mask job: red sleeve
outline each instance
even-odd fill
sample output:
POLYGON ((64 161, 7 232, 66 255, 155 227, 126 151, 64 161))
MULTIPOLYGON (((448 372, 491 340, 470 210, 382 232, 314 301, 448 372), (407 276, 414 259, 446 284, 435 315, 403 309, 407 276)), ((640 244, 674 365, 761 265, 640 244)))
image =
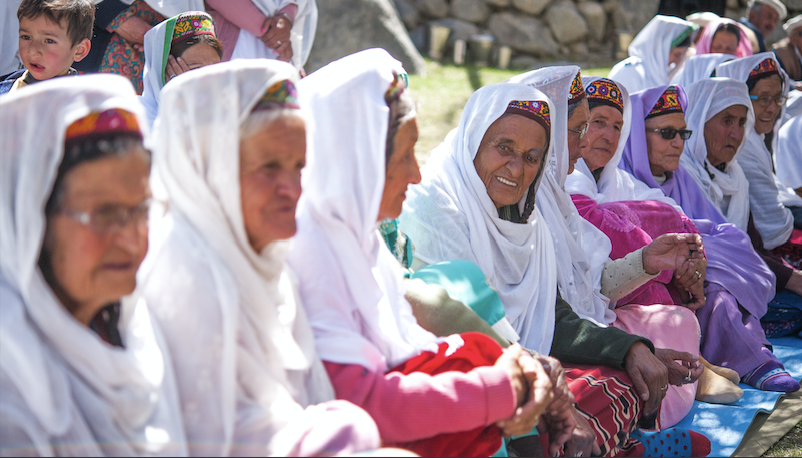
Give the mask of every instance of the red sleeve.
POLYGON ((323 361, 327 370, 338 398, 347 400, 366 410, 373 418, 377 425, 384 443, 399 443, 423 439, 441 434, 466 431, 492 424, 499 420, 511 417, 517 404, 514 390, 506 373, 493 366, 478 367, 466 373, 451 371, 433 376, 422 372, 414 372, 408 375, 396 371, 385 374, 371 372, 359 365, 345 365, 323 361))

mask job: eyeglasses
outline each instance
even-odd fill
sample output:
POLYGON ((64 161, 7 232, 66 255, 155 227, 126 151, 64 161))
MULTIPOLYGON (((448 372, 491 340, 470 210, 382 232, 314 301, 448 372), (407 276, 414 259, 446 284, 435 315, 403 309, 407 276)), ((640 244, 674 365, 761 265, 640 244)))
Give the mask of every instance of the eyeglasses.
POLYGON ((672 140, 679 134, 682 140, 688 140, 691 136, 693 132, 692 130, 668 128, 658 129, 648 129, 647 127, 646 132, 659 132, 663 139, 672 140))
POLYGON ((579 139, 583 138, 586 134, 589 128, 589 123, 585 123, 581 129, 580 130, 570 129, 571 128, 567 129, 570 133, 571 132, 579 134, 579 139))
POLYGON ((759 97, 754 95, 750 95, 750 99, 758 102, 759 105, 763 107, 768 107, 773 101, 776 105, 781 107, 784 106, 788 99, 788 95, 779 95, 775 97, 767 96, 763 96, 759 97))
POLYGON ((60 213, 86 226, 99 235, 108 235, 124 229, 132 220, 139 225, 147 226, 149 216, 160 217, 166 213, 168 203, 150 198, 137 205, 132 207, 116 205, 105 206, 89 212, 80 212, 67 209, 61 209, 60 213))

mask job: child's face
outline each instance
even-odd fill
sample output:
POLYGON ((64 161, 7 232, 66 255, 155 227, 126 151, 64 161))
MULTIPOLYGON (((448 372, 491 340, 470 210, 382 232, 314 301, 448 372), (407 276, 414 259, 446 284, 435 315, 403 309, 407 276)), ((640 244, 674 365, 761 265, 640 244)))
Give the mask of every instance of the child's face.
POLYGON ((88 54, 90 45, 89 40, 85 39, 73 46, 67 32, 66 25, 59 24, 52 21, 43 14, 34 19, 22 18, 19 25, 19 46, 20 56, 24 65, 36 80, 43 80, 66 74, 73 62, 80 61, 88 54))

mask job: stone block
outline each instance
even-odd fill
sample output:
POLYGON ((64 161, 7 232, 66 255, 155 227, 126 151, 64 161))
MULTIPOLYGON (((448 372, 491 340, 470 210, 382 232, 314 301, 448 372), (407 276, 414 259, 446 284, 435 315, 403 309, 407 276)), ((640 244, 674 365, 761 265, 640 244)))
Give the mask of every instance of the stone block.
POLYGON ((573 4, 569 1, 562 1, 551 6, 546 13, 545 18, 555 37, 558 42, 566 44, 572 43, 582 39, 588 34, 588 28, 584 19, 573 4))
POLYGON ((660 0, 616 0, 618 4, 618 8, 613 16, 615 29, 622 30, 627 30, 635 35, 657 14, 660 0))
POLYGON ((416 6, 420 11, 429 16, 437 18, 442 18, 447 16, 449 12, 449 6, 446 0, 416 0, 417 2, 416 6))
POLYGON ((510 4, 510 0, 484 0, 488 5, 497 7, 502 8, 508 7, 510 4))
POLYGON ((420 15, 416 7, 408 0, 394 0, 394 3, 401 19, 408 30, 413 30, 419 23, 420 19, 420 15))
POLYGON ((536 16, 540 15, 551 2, 551 0, 512 0, 512 4, 519 10, 527 14, 531 15, 536 16))
POLYGON ((470 36, 479 33, 480 31, 479 27, 472 23, 457 19, 451 18, 446 18, 436 21, 436 24, 441 25, 450 29, 451 29, 448 40, 448 46, 453 45, 453 42, 459 39, 466 41, 469 41, 470 36))
POLYGON ((602 5, 594 2, 585 2, 579 4, 577 8, 584 18, 588 26, 588 33, 590 38, 594 40, 602 40, 605 34, 607 22, 607 15, 602 5))
POLYGON ((496 38, 498 44, 509 46, 515 50, 540 57, 557 55, 559 51, 558 46, 551 34, 549 27, 537 19, 510 12, 503 12, 492 15, 488 24, 488 29, 496 38))
POLYGON ((481 23, 486 20, 490 13, 490 9, 483 0, 451 0, 451 7, 450 5, 451 16, 464 21, 475 23, 481 23))

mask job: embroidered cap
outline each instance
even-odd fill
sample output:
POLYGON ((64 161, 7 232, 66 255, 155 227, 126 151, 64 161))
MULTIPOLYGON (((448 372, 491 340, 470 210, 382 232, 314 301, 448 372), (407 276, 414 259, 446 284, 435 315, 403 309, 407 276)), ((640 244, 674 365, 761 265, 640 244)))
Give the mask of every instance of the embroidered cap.
POLYGON ((617 84, 611 80, 603 78, 592 82, 585 90, 589 101, 588 102, 602 104, 614 107, 623 113, 624 109, 624 104, 623 95, 617 84))
POLYGON ((768 76, 775 75, 773 74, 779 75, 779 69, 776 62, 773 58, 767 58, 762 61, 751 71, 747 81, 751 81, 761 79, 768 76))
POLYGON ((209 35, 216 37, 213 19, 210 15, 204 12, 194 11, 180 14, 176 17, 171 40, 172 44, 180 40, 202 35, 209 35))
POLYGON ((680 102, 679 91, 676 86, 669 86, 664 92, 653 107, 646 118, 647 119, 657 116, 674 113, 685 113, 680 102))
POLYGON ((505 112, 507 114, 516 114, 524 116, 537 122, 545 128, 547 135, 550 133, 550 110, 548 104, 543 101, 514 101, 516 100, 510 102, 505 112))
POLYGON ((291 80, 282 80, 270 86, 253 109, 253 111, 274 109, 279 108, 300 109, 296 89, 291 80))
POLYGON ((568 103, 573 104, 581 101, 585 97, 586 93, 581 81, 581 76, 579 70, 571 85, 568 103))
POLYGON ((408 85, 408 77, 406 73, 401 73, 399 74, 394 72, 394 80, 390 85, 385 93, 385 100, 388 105, 399 98, 408 85))
POLYGON ((142 136, 138 122, 134 114, 121 109, 111 109, 101 112, 94 112, 72 123, 67 129, 65 135, 65 142, 70 142, 78 140, 82 140, 88 137, 108 135, 111 134, 130 134, 141 138, 142 136))

